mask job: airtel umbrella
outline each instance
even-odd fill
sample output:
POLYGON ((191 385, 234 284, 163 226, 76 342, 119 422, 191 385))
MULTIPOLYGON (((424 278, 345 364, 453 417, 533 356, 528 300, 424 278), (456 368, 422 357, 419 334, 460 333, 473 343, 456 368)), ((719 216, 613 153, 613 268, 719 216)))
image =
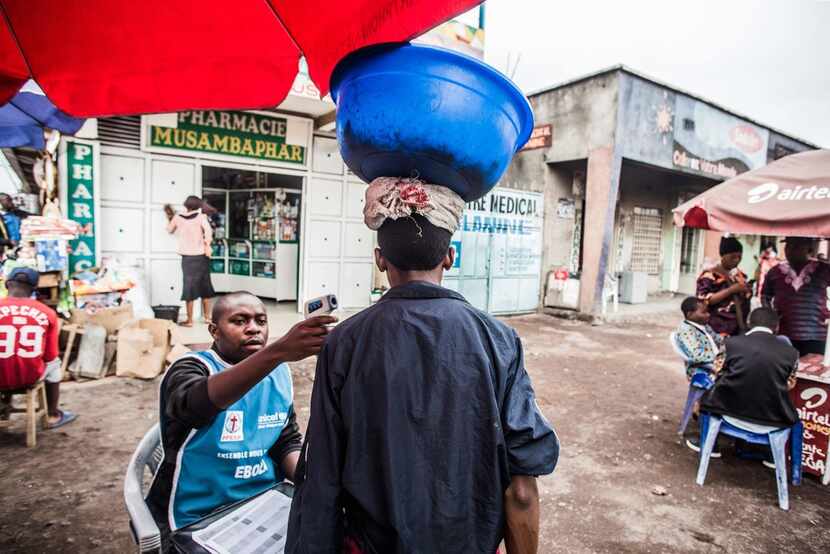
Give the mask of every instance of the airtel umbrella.
POLYGON ((761 168, 746 172, 724 182, 691 199, 674 209, 674 221, 676 225, 739 234, 816 237, 830 237, 830 150, 824 149, 804 152, 784 157, 761 168))
POLYGON ((204 109, 243 109, 276 107, 286 96, 296 75, 301 54, 307 59, 310 76, 324 95, 328 90, 330 74, 337 62, 350 52, 372 44, 406 41, 482 2, 478 0, 253 0, 89 0, 83 3, 46 0, 0 0, 4 17, 0 19, 0 105, 10 100, 27 80, 33 77, 60 111, 79 117, 169 112, 204 109))

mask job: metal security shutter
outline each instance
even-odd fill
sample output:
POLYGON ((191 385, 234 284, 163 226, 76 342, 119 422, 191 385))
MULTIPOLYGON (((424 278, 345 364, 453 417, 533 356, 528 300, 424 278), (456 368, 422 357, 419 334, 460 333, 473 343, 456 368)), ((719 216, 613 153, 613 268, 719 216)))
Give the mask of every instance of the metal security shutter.
POLYGON ((99 119, 98 124, 98 132, 100 141, 104 145, 130 148, 140 150, 141 116, 125 116, 123 117, 112 117, 99 119))
POLYGON ((634 207, 634 223, 633 230, 634 236, 631 269, 636 272, 643 272, 653 275, 659 274, 660 257, 662 237, 662 213, 659 209, 634 207))

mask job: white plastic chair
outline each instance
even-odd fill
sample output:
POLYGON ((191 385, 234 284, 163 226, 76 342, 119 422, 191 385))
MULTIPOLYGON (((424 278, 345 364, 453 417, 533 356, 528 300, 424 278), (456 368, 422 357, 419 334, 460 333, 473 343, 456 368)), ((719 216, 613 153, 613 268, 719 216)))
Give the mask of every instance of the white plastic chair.
POLYGON ((124 486, 124 498, 130 521, 130 530, 137 545, 139 553, 154 552, 161 552, 161 533, 146 504, 143 486, 145 468, 154 474, 163 457, 159 427, 156 423, 144 436, 135 451, 129 463, 125 477, 124 486))
POLYGON ((619 306, 619 282, 617 278, 610 273, 606 273, 602 294, 602 314, 604 317, 607 313, 607 304, 609 299, 613 299, 613 309, 614 313, 618 312, 619 306))

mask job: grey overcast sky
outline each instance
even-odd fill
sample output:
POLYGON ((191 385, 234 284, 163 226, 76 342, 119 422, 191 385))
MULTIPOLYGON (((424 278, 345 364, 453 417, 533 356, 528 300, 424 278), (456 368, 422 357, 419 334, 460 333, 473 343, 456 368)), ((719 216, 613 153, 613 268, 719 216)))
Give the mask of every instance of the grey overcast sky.
POLYGON ((526 93, 621 63, 661 81, 707 98, 716 103, 792 135, 830 149, 830 0, 628 0, 487 0, 485 52, 486 61, 505 73, 509 53, 513 61, 522 54, 513 79, 526 93))

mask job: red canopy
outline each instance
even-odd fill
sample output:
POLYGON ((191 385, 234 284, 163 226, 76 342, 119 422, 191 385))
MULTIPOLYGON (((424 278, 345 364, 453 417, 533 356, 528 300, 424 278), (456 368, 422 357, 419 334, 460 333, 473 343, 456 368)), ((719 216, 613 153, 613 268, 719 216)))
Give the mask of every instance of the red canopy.
POLYGON ((54 104, 68 114, 84 117, 165 112, 193 109, 232 109, 274 107, 284 99, 296 75, 300 56, 305 54, 311 77, 324 95, 328 89, 330 73, 341 58, 352 51, 371 44, 409 40, 440 23, 479 4, 482 0, 234 0, 88 0, 84 2, 59 2, 52 0, 0 0, 6 19, 0 21, 0 105, 8 101, 28 78, 34 78, 54 104))
POLYGON ((815 150, 787 156, 761 168, 741 174, 712 188, 674 209, 674 220, 676 225, 740 234, 757 234, 783 236, 830 237, 830 150, 815 150))

